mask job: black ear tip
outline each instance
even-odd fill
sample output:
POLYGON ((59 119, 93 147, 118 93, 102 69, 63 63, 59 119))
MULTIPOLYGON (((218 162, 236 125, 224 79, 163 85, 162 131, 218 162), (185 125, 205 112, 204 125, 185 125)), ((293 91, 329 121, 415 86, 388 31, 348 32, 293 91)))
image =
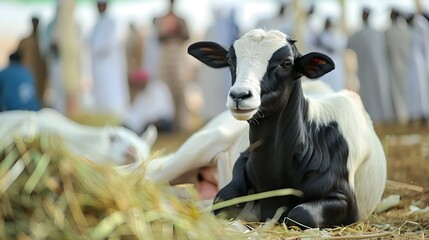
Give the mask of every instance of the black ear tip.
POLYGON ((335 62, 329 57, 327 57, 327 63, 333 68, 331 69, 335 69, 335 62))
POLYGON ((327 64, 329 71, 330 71, 334 70, 336 66, 335 67, 335 62, 330 58, 327 59, 327 64))
POLYGON ((190 53, 194 50, 195 46, 195 43, 194 43, 190 45, 189 45, 187 49, 188 54, 192 54, 190 53))
POLYGON ((194 43, 188 46, 187 51, 188 54, 192 56, 195 56, 197 53, 200 47, 198 46, 201 45, 197 42, 198 43, 194 43))
POLYGON ((190 45, 187 49, 187 53, 191 55, 191 53, 192 49, 190 45))

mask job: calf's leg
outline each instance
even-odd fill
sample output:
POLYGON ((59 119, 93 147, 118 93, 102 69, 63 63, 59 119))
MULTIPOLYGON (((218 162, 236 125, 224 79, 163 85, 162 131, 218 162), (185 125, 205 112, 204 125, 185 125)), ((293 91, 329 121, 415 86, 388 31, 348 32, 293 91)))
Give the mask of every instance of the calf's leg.
MULTIPOLYGON (((246 173, 246 166, 249 162, 250 153, 248 149, 247 151, 241 154, 239 158, 236 162, 233 169, 233 177, 230 183, 220 190, 216 196, 214 200, 214 204, 246 195, 252 191, 252 186, 249 185, 248 176, 246 173)), ((253 220, 256 218, 258 218, 252 208, 253 204, 255 203, 250 203, 252 206, 241 203, 233 206, 227 207, 214 211, 215 214, 228 218, 243 218, 247 220, 253 220), (244 214, 242 210, 247 209, 247 205, 252 210, 244 214)))
POLYGON ((331 227, 336 226, 352 224, 358 220, 358 212, 355 204, 350 204, 349 199, 343 198, 323 198, 325 199, 316 200, 303 203, 293 208, 287 215, 290 220, 286 220, 288 225, 293 225, 301 227, 306 227, 304 226, 315 228, 331 227))

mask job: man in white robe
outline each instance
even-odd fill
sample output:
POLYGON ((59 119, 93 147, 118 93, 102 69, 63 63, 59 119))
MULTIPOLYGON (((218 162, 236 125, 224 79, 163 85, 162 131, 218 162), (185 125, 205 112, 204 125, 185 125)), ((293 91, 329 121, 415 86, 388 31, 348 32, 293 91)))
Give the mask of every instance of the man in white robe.
POLYGON ((410 35, 410 52, 408 62, 407 86, 408 90, 408 107, 410 120, 421 120, 428 119, 429 115, 429 22, 423 16, 411 14, 407 19, 409 25, 410 35))
POLYGON ((390 82, 394 109, 396 121, 405 125, 408 122, 409 118, 407 103, 407 73, 409 50, 410 52, 409 35, 406 24, 401 17, 398 11, 392 8, 391 15, 392 24, 385 32, 388 55, 388 59, 390 78, 390 82))
POLYGON ((107 0, 98 0, 97 5, 100 16, 93 30, 91 38, 92 71, 93 81, 92 91, 95 105, 94 109, 100 113, 106 114, 110 114, 120 119, 127 110, 130 101, 127 74, 126 56, 124 47, 120 39, 118 25, 113 17, 108 14, 107 9, 107 0))
POLYGON ((358 75, 360 82, 360 89, 359 93, 362 99, 364 105, 372 120, 376 123, 385 123, 392 122, 394 119, 392 104, 392 98, 389 85, 389 75, 387 65, 387 57, 385 36, 370 26, 368 20, 370 15, 370 11, 368 8, 364 8, 362 13, 363 27, 349 38, 348 45, 350 49, 354 50, 357 56, 358 64, 358 75))

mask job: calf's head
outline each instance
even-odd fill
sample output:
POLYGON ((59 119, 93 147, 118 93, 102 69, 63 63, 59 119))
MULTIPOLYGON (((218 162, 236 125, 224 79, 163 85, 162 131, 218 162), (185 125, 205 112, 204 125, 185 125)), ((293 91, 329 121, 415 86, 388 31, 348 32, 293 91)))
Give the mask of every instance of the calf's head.
POLYGON ((249 120, 261 113, 261 115, 269 115, 271 111, 286 105, 288 101, 292 88, 303 75, 311 79, 319 78, 328 72, 334 69, 334 62, 327 56, 320 53, 313 52, 302 56, 297 49, 293 41, 285 34, 276 30, 266 31, 260 29, 256 29, 247 33, 233 43, 228 50, 216 43, 212 42, 198 42, 189 46, 188 53, 207 65, 214 68, 229 67, 232 75, 232 86, 229 92, 226 105, 236 119, 241 120, 249 120))

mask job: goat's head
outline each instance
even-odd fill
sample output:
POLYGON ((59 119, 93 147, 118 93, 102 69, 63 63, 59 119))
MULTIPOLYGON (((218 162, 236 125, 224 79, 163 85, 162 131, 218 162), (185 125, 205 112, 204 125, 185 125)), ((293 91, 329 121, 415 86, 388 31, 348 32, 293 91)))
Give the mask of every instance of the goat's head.
POLYGON ((265 115, 279 106, 287 103, 292 87, 303 74, 312 80, 321 76, 334 69, 334 62, 327 56, 320 53, 313 52, 302 56, 297 49, 293 41, 285 34, 275 30, 266 32, 260 29, 256 29, 249 32, 233 43, 228 50, 216 43, 212 42, 197 42, 188 47, 188 53, 207 65, 214 68, 229 67, 232 75, 232 86, 229 93, 226 105, 236 119, 241 120, 249 120, 259 112, 265 115))

